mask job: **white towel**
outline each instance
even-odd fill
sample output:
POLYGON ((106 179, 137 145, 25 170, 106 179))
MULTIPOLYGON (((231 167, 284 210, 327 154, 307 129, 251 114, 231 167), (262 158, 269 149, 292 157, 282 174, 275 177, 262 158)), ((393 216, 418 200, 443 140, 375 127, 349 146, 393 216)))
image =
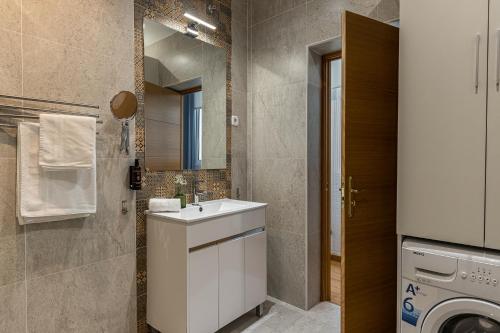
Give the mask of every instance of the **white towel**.
POLYGON ((39 164, 43 167, 57 170, 61 169, 92 168, 95 162, 96 128, 96 119, 92 117, 79 116, 55 114, 40 114, 40 145, 39 164))
POLYGON ((87 216, 96 212, 96 171, 95 160, 91 169, 58 170, 60 171, 47 170, 39 166, 39 124, 25 122, 18 125, 17 165, 17 214, 20 224, 35 223, 70 219, 87 216))
POLYGON ((149 211, 152 212, 179 212, 181 209, 181 200, 179 199, 173 199, 155 198, 151 198, 149 201, 149 211))

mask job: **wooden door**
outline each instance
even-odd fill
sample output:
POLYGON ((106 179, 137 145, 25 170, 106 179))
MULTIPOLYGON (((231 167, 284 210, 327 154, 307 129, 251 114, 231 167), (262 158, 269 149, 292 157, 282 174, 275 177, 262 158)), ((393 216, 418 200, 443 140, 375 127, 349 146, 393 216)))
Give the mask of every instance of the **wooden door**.
POLYGON ((487 137, 486 196, 485 227, 485 247, 500 250, 500 205, 498 204, 500 201, 500 0, 490 0, 489 34, 488 75, 488 93, 487 122, 488 126, 487 137))
POLYGON ((484 246, 484 231, 486 108, 488 12, 488 0, 401 0, 399 104, 398 181, 398 233, 418 237, 476 246, 484 246))
POLYGON ((182 170, 182 95, 168 88, 164 88, 145 81, 145 102, 144 106, 145 110, 145 160, 146 168, 152 171, 182 170))
POLYGON ((396 332, 397 255, 396 212, 398 77, 398 28, 349 12, 345 12, 342 19, 343 96, 344 141, 343 152, 343 175, 346 188, 342 228, 342 332, 347 333, 387 333, 396 332))

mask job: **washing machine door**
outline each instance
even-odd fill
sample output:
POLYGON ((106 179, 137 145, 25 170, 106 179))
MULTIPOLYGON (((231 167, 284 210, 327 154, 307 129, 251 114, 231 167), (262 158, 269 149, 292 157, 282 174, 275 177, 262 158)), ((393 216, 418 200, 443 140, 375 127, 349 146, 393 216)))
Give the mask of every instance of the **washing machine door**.
POLYGON ((477 299, 465 298, 458 298, 443 302, 434 307, 427 315, 424 320, 422 326, 421 333, 500 333, 500 305, 477 299))

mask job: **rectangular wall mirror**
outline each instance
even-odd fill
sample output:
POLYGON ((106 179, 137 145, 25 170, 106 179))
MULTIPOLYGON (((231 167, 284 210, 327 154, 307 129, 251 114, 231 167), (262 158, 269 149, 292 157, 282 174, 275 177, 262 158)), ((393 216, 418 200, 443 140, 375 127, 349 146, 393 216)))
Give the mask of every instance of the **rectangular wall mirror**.
POLYGON ((226 169, 226 66, 227 62, 225 50, 191 37, 151 20, 144 19, 144 61, 145 95, 144 105, 145 111, 145 167, 151 171, 217 169, 226 169))

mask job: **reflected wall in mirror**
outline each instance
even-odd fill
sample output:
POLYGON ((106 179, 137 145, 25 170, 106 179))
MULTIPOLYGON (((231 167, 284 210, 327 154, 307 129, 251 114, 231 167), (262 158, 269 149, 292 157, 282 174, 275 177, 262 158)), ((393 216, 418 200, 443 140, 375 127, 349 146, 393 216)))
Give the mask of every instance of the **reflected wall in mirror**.
POLYGON ((145 167, 151 171, 214 169, 226 169, 226 50, 190 37, 151 20, 144 19, 144 31, 145 119, 145 167))

